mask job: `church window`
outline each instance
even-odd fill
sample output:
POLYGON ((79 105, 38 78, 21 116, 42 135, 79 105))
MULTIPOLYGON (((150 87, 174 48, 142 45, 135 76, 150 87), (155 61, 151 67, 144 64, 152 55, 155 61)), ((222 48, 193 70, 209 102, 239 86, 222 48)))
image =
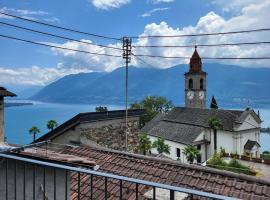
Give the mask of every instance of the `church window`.
POLYGON ((180 148, 176 148, 177 154, 177 158, 180 158, 181 154, 180 148))
POLYGON ((204 83, 204 80, 202 79, 200 79, 200 89, 203 90, 204 89, 204 85, 203 87, 204 83))
POLYGON ((189 89, 193 89, 193 79, 189 79, 189 89))

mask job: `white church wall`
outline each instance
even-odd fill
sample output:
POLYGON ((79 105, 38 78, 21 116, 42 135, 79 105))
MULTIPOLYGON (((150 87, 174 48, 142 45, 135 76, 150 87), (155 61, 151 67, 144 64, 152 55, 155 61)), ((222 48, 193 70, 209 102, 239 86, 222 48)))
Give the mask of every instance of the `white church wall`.
MULTIPOLYGON (((180 150, 180 155, 181 155, 179 159, 181 162, 186 163, 187 163, 186 157, 183 152, 185 147, 186 147, 186 145, 171 141, 167 140, 165 140, 165 143, 169 145, 170 147, 170 155, 166 154, 167 156, 174 160, 178 160, 177 155, 177 148, 181 149, 180 150)), ((152 143, 157 140, 157 137, 151 136, 149 134, 149 137, 152 143)), ((158 154, 158 152, 154 147, 151 151, 153 152, 151 153, 158 154)))
POLYGON ((248 129, 260 128, 260 124, 255 120, 251 114, 249 114, 245 119, 241 125, 236 127, 235 126, 235 131, 247 130, 248 129))

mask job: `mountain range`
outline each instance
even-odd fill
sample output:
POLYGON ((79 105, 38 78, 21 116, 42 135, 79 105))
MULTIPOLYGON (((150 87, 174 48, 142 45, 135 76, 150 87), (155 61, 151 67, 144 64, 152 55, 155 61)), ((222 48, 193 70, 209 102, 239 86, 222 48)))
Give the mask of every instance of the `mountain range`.
MULTIPOLYGON (((247 68, 236 66, 210 63, 212 64, 204 64, 204 69, 207 73, 207 104, 213 95, 215 96, 219 105, 231 107, 248 106, 257 107, 270 106, 270 94, 269 90, 270 84, 269 78, 270 72, 270 68, 247 68)), ((125 68, 121 67, 111 72, 102 72, 84 73, 66 76, 50 84, 42 89, 29 99, 48 102, 67 103, 81 103, 105 105, 110 104, 120 104, 124 103, 125 97, 125 68)), ((140 101, 143 97, 151 95, 165 96, 176 105, 183 105, 184 99, 184 73, 188 71, 188 65, 181 65, 165 69, 145 68, 129 67, 129 102, 140 101)))

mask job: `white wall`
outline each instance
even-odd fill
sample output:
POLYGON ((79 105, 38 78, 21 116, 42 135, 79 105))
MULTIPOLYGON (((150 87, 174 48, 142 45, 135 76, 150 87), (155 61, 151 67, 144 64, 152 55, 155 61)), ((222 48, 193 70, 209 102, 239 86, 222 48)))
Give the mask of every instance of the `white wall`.
MULTIPOLYGON (((183 153, 184 149, 186 146, 186 145, 178 143, 171 141, 165 140, 165 143, 169 145, 170 147, 170 155, 166 154, 164 155, 168 155, 167 156, 174 160, 177 160, 177 153, 176 148, 180 148, 181 155, 180 160, 182 162, 187 163, 187 161, 185 155, 183 153)), ((157 140, 157 137, 151 136, 149 134, 149 137, 152 143, 157 140)), ((151 151, 153 152, 151 153, 158 154, 157 150, 153 148, 151 151)))

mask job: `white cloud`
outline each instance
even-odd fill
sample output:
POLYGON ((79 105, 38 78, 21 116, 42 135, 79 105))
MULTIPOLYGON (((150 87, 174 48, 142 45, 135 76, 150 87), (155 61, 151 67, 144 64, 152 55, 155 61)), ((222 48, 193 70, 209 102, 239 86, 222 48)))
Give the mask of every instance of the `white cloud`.
MULTIPOLYGON (((53 53, 60 58, 61 62, 57 68, 46 68, 38 67, 14 69, 4 68, 0 68, 0 83, 23 83, 33 85, 43 85, 63 76, 72 73, 95 71, 111 71, 124 65, 124 59, 118 58, 94 55, 52 48, 53 53)), ((179 28, 174 28, 165 22, 159 24, 153 23, 146 25, 144 31, 140 36, 153 35, 175 35, 232 31, 253 29, 266 27, 270 27, 270 1, 260 1, 260 3, 254 4, 249 4, 243 7, 240 14, 227 19, 213 12, 208 13, 199 19, 196 25, 179 28)), ((246 42, 259 41, 269 41, 270 35, 270 31, 266 32, 258 32, 254 33, 217 36, 200 37, 162 38, 157 39, 141 38, 133 41, 133 45, 169 45, 208 44, 246 42)), ((270 45, 257 45, 255 46, 242 46, 198 48, 200 55, 204 57, 258 57, 269 56, 270 49, 270 45)), ((195 49, 192 48, 133 48, 133 53, 138 54, 146 54, 166 56, 184 56, 190 57, 195 49)), ((59 46, 92 52, 103 53, 118 55, 122 55, 122 51, 110 49, 69 41, 65 43, 53 44, 59 46)), ((148 67, 165 68, 179 64, 188 63, 190 59, 168 59, 148 58, 144 57, 143 60, 150 64, 148 67)), ((240 65, 250 67, 269 67, 269 60, 265 61, 260 60, 254 61, 247 60, 243 61, 237 60, 233 61, 227 60, 223 61, 219 60, 211 61, 212 62, 240 65)), ((142 67, 147 65, 134 57, 133 56, 131 65, 142 67)), ((109 46, 122 48, 121 42, 109 44, 109 46)), ((89 40, 81 40, 83 41, 92 42, 89 40)), ((204 63, 210 61, 203 60, 204 63)))
MULTIPOLYGON (((50 16, 51 15, 47 12, 39 10, 38 11, 23 9, 17 9, 5 7, 1 7, 3 8, 0 8, 0 12, 6 13, 9 14, 15 15, 29 19, 37 20, 36 19, 47 21, 47 22, 60 23, 60 21, 58 18, 50 16)), ((13 17, 8 16, 1 14, 0 15, 0 19, 13 19, 13 17)))
POLYGON ((260 4, 269 0, 213 0, 212 3, 213 4, 218 6, 223 10, 221 11, 227 12, 240 13, 242 9, 253 4, 260 4))
POLYGON ((151 1, 155 4, 162 3, 170 3, 176 1, 174 0, 153 0, 151 1))
POLYGON ((153 16, 151 15, 157 12, 160 12, 165 11, 169 9, 168 7, 163 7, 165 8, 155 8, 149 11, 144 13, 145 14, 139 15, 142 17, 148 17, 153 16))
MULTIPOLYGON (((174 35, 219 32, 254 29, 270 26, 270 12, 270 1, 254 5, 252 4, 243 8, 241 14, 233 17, 227 20, 214 12, 210 12, 199 19, 198 23, 194 26, 189 26, 182 28, 172 28, 165 21, 158 24, 154 23, 146 25, 144 32, 139 36, 154 35, 174 35)), ((132 44, 141 46, 156 45, 172 45, 205 44, 230 43, 258 41, 269 41, 270 35, 269 31, 260 33, 241 34, 205 37, 167 38, 152 39, 146 38, 140 38, 132 44)), ((56 55, 61 57, 63 66, 68 67, 74 67, 76 66, 85 67, 90 70, 97 71, 111 71, 125 64, 121 58, 115 58, 85 54, 75 52, 53 49, 56 55)), ((255 46, 242 46, 198 48, 199 53, 204 57, 258 57, 269 56, 270 47, 266 45, 259 45, 255 46)), ((181 56, 190 57, 195 49, 192 48, 137 48, 132 51, 136 54, 145 54, 167 56, 181 56)), ((121 55, 121 51, 102 48, 85 44, 79 44, 75 42, 68 42, 60 45, 65 47, 94 52, 114 54, 121 55)), ((144 57, 143 59, 152 66, 158 68, 167 68, 179 64, 188 63, 189 59, 166 59, 150 58, 144 57)), ((246 60, 214 60, 214 62, 239 65, 250 67, 269 67, 269 61, 258 60, 254 61, 246 60)), ((145 66, 146 64, 139 60, 133 58, 131 64, 137 66, 145 66)), ((110 46, 121 47, 120 43, 115 44, 110 44, 110 46)), ((211 62, 208 60, 203 60, 203 62, 211 62)))
POLYGON ((69 68, 64 68, 60 67, 54 68, 43 68, 38 66, 34 66, 30 68, 19 68, 13 69, 15 68, 0 67, 0 85, 6 85, 4 84, 11 85, 36 85, 43 86, 57 79, 69 74, 76 74, 82 72, 89 72, 91 71, 87 69, 69 68))
POLYGON ((118 8, 131 2, 131 0, 89 0, 94 6, 100 9, 106 10, 114 8, 118 8))

